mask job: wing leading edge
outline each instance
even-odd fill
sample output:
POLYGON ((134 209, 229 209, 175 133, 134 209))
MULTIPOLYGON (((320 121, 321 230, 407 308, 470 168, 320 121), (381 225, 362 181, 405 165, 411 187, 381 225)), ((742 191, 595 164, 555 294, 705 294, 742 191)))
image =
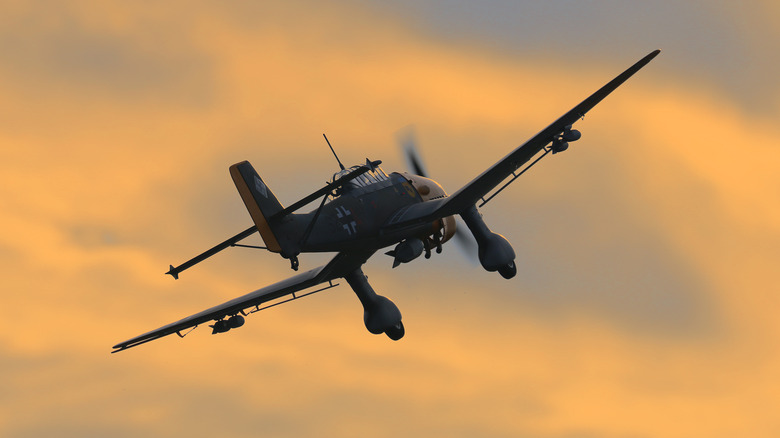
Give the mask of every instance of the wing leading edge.
POLYGON ((486 195, 542 150, 564 131, 567 126, 571 125, 581 118, 591 109, 659 54, 661 50, 655 50, 630 67, 537 134, 525 143, 517 148, 449 197, 439 200, 409 206, 406 211, 398 215, 395 221, 387 226, 388 230, 403 228, 430 221, 443 217, 461 213, 486 195))
POLYGON ((177 321, 115 345, 112 354, 121 351, 164 337, 168 335, 192 328, 204 323, 240 313, 245 309, 258 306, 281 297, 339 278, 360 267, 375 251, 361 253, 355 252, 348 253, 344 252, 338 254, 327 264, 281 281, 177 321))

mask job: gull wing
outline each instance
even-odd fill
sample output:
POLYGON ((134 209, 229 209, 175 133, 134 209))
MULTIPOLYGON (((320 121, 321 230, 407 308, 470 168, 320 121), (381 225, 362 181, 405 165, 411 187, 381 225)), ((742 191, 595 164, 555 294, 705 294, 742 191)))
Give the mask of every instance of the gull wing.
POLYGON ((385 232, 413 226, 455 214, 460 214, 486 195, 508 177, 529 161, 566 130, 566 128, 580 119, 591 109, 659 54, 661 50, 655 50, 640 60, 523 144, 514 150, 452 195, 445 198, 412 205, 395 215, 392 221, 386 225, 385 232))
POLYGON ((249 308, 256 307, 273 300, 339 278, 360 267, 372 255, 373 251, 363 252, 343 252, 338 254, 327 264, 289 278, 218 305, 159 328, 114 345, 112 353, 117 352, 176 333, 183 337, 181 332, 204 323, 240 313, 249 308))

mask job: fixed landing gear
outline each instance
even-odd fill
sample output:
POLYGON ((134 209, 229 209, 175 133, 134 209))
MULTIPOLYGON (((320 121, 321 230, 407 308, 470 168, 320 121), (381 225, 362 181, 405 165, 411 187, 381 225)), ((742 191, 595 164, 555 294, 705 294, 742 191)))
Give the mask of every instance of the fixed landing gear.
POLYGON ((510 279, 514 277, 517 273, 517 269, 516 265, 514 261, 513 261, 508 264, 500 267, 499 266, 498 271, 504 279, 510 279))
POLYGON ((400 320, 396 325, 387 329, 385 333, 390 339, 396 341, 401 339, 405 335, 405 330, 402 322, 400 320))
POLYGON ((350 285, 363 306, 364 312, 364 323, 367 329, 370 333, 378 335, 384 333, 392 340, 399 340, 404 336, 405 330, 401 321, 402 318, 401 313, 395 304, 386 297, 376 294, 368 282, 366 277, 360 268, 346 274, 344 278, 350 285))

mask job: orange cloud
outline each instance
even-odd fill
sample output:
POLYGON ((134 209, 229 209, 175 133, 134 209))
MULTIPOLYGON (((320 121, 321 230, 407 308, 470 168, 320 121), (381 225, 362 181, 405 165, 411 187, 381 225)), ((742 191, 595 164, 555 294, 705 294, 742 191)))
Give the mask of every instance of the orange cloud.
MULTIPOLYGON (((547 159, 483 210, 492 227, 512 239, 524 266, 519 279, 507 283, 449 254, 392 270, 379 254, 366 269, 376 289, 400 304, 408 335, 397 344, 366 333, 362 325, 360 305, 346 286, 252 316, 243 330, 213 338, 203 326, 181 341, 173 336, 111 357, 112 344, 289 275, 284 262, 269 255, 231 250, 172 281, 161 275, 168 263, 182 260, 247 227, 250 222, 227 176, 227 165, 249 157, 287 204, 319 186, 335 167, 319 137, 326 129, 347 161, 361 161, 366 154, 400 167, 392 136, 400 127, 416 122, 430 171, 452 192, 618 72, 624 65, 581 65, 577 72, 548 61, 515 60, 435 43, 375 13, 347 4, 303 16, 292 6, 135 7, 84 3, 4 33, 28 42, 29 54, 2 52, 23 64, 1 63, 0 87, 7 99, 1 123, 0 258, 6 291, 0 311, 0 353, 3 357, 0 432, 9 435, 68 433, 132 434, 339 435, 459 435, 731 436, 739 432, 768 437, 778 426, 772 411, 779 388, 773 375, 780 358, 772 349, 780 334, 774 313, 779 213, 775 124, 741 112, 713 91, 689 90, 686 80, 659 73, 663 55, 578 123, 584 138, 559 158, 547 159), (89 62, 68 63, 45 56, 63 48, 89 62), (96 62, 102 46, 111 55, 96 62)), ((21 2, 1 17, 40 17, 21 2)), ((305 258, 306 269, 320 262, 305 258)))

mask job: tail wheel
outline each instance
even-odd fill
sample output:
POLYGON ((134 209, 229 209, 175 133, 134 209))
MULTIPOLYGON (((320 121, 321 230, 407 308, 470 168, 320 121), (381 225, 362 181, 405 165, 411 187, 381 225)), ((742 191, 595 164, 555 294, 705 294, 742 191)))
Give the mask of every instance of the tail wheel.
POLYGON ((402 322, 400 320, 395 326, 388 328, 385 332, 387 336, 391 339, 395 341, 399 340, 405 335, 405 330, 402 322))
POLYGON ((498 269, 499 272, 503 278, 508 279, 512 278, 516 275, 517 269, 515 264, 514 261, 510 262, 510 263, 499 268, 498 269))

